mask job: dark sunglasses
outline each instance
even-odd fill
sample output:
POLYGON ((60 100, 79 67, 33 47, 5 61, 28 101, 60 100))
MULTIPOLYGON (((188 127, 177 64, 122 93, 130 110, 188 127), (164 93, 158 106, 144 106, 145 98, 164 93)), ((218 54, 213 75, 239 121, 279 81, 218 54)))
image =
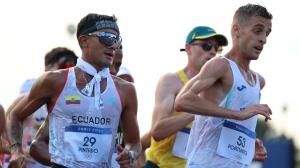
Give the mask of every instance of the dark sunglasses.
POLYGON ((207 42, 199 43, 192 43, 189 45, 196 45, 202 47, 203 50, 206 51, 210 51, 214 46, 215 51, 218 51, 219 45, 217 44, 211 43, 213 42, 205 41, 207 42))
POLYGON ((99 42, 103 44, 108 47, 115 45, 116 45, 117 49, 118 48, 121 46, 122 40, 121 36, 113 34, 114 33, 108 32, 95 32, 91 33, 88 33, 89 36, 97 36, 99 40, 99 42))

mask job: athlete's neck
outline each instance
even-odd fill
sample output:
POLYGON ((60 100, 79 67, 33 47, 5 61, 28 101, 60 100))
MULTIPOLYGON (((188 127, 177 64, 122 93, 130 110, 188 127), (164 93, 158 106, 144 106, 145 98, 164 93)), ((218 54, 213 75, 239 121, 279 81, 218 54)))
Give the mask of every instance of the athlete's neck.
POLYGON ((231 49, 233 50, 230 50, 226 55, 225 53, 225 57, 226 57, 231 60, 235 62, 239 67, 245 71, 249 71, 250 69, 250 61, 249 59, 245 59, 246 57, 242 55, 242 53, 237 50, 231 49))
POLYGON ((190 79, 197 75, 198 74, 200 70, 195 68, 191 66, 186 66, 183 70, 189 79, 190 79))

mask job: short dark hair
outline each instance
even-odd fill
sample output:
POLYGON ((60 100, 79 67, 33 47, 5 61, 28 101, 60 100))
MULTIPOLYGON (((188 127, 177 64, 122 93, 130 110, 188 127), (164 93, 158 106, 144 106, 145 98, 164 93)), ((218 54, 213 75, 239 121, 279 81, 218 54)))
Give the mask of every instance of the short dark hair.
POLYGON ((46 66, 56 63, 61 57, 66 57, 68 61, 69 60, 71 59, 74 60, 75 65, 77 62, 77 58, 78 58, 75 53, 71 50, 67 48, 63 47, 58 47, 54 48, 45 55, 45 60, 44 58, 45 63, 45 67, 46 66))
POLYGON ((254 16, 258 16, 263 17, 270 20, 273 18, 272 14, 268 12, 266 8, 260 5, 256 4, 249 4, 242 6, 235 12, 233 20, 237 23, 242 25, 246 23, 246 22, 250 20, 250 18, 254 16))
POLYGON ((117 20, 115 16, 102 15, 93 13, 90 13, 81 19, 77 26, 77 34, 76 34, 78 41, 81 34, 82 35, 95 31, 100 29, 96 26, 97 22, 107 22, 108 24, 105 25, 101 27, 102 29, 105 28, 110 28, 114 30, 119 34, 119 30, 117 25, 116 22, 117 20), (109 21, 111 23, 113 22, 114 24, 109 24, 109 21))

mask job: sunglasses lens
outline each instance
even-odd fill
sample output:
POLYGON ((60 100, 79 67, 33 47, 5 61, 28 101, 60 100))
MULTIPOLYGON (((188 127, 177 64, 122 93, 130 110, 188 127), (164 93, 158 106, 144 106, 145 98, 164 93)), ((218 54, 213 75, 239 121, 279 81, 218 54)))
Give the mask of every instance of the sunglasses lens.
POLYGON ((208 51, 210 51, 213 46, 213 44, 208 42, 206 42, 202 44, 202 46, 203 50, 208 51))
POLYGON ((120 37, 110 33, 104 32, 104 33, 99 35, 98 38, 99 36, 99 41, 105 45, 107 46, 111 46, 115 44, 117 44, 117 46, 118 48, 121 42, 120 37))
POLYGON ((218 51, 219 46, 217 45, 219 44, 215 44, 211 42, 204 42, 202 43, 193 43, 190 45, 196 45, 200 47, 201 45, 201 48, 205 51, 210 51, 214 46, 215 51, 218 51))
POLYGON ((115 40, 112 38, 105 36, 100 36, 99 38, 100 42, 106 45, 106 46, 110 46, 114 44, 115 40))

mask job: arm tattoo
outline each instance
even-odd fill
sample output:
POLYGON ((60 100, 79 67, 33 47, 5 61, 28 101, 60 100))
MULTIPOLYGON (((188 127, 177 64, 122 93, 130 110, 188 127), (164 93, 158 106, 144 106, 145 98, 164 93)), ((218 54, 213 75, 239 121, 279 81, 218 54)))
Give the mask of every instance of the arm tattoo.
POLYGON ((16 122, 16 120, 14 120, 14 117, 11 117, 11 122, 10 120, 9 125, 7 129, 8 130, 8 134, 10 141, 11 144, 15 144, 18 143, 22 144, 23 129, 22 122, 16 122))

